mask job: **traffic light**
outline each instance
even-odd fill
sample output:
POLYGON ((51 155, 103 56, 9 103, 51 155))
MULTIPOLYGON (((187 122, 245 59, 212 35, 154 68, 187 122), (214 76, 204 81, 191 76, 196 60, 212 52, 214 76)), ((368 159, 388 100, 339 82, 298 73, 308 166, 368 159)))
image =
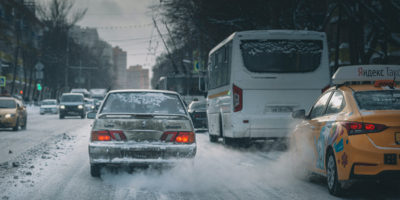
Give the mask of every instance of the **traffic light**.
POLYGON ((39 82, 37 85, 37 88, 39 91, 42 90, 41 84, 39 82))
POLYGON ((23 93, 22 89, 20 92, 21 96, 23 93))

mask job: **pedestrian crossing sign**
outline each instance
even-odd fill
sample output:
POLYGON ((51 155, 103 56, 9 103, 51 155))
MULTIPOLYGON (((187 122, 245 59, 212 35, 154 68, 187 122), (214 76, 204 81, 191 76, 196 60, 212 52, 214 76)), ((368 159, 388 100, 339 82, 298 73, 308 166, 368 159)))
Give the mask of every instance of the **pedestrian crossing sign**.
POLYGON ((6 85, 6 77, 4 76, 0 76, 0 87, 5 87, 6 85))

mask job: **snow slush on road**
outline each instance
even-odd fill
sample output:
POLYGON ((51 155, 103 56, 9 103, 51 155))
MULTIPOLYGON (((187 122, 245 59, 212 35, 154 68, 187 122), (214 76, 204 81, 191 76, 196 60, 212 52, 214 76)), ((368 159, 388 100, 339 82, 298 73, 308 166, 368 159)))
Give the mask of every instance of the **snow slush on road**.
POLYGON ((109 165, 130 165, 137 166, 160 165, 173 165, 177 159, 185 158, 190 159, 194 158, 196 151, 196 144, 194 130, 191 120, 183 103, 178 94, 174 92, 163 91, 135 90, 112 91, 105 97, 105 102, 100 109, 99 114, 93 112, 88 114, 88 118, 96 118, 91 133, 89 148, 89 152, 92 176, 100 176, 100 170, 102 166, 109 165))

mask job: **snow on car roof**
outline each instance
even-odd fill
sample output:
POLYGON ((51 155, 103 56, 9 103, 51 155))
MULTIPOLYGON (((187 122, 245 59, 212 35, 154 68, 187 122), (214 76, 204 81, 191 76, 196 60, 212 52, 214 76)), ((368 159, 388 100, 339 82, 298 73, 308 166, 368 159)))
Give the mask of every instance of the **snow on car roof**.
POLYGON ((125 90, 113 90, 108 93, 112 93, 125 92, 150 92, 159 93, 163 93, 178 94, 177 92, 165 90, 152 90, 146 89, 148 90, 144 89, 127 89, 125 90))
POLYGON ((338 85, 353 81, 366 81, 389 80, 394 80, 395 77, 400 76, 400 65, 356 65, 352 66, 348 66, 340 67, 332 77, 332 82, 334 85, 338 85))

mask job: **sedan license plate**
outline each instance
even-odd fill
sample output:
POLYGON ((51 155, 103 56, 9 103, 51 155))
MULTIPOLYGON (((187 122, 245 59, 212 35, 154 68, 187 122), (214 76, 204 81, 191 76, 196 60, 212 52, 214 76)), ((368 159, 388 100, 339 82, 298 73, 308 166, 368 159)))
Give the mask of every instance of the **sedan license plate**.
POLYGON ((156 151, 125 151, 124 153, 124 157, 134 158, 141 159, 157 159, 161 157, 162 157, 162 152, 156 151))
POLYGON ((271 107, 271 111, 274 112, 293 112, 293 108, 291 107, 285 107, 282 106, 278 107, 271 107))
POLYGON ((395 134, 395 140, 397 144, 400 144, 400 132, 396 133, 395 134))

